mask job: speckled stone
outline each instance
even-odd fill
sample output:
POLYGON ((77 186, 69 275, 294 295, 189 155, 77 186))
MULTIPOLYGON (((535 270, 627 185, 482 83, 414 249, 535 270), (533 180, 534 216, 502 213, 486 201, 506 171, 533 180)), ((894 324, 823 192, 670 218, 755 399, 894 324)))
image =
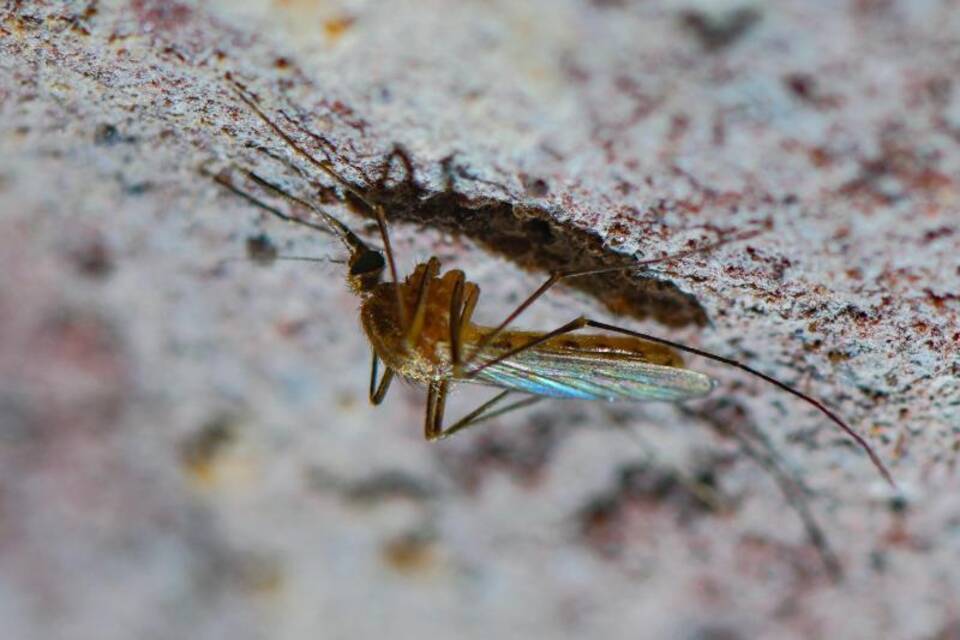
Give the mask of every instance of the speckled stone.
MULTIPOLYGON (((960 599, 960 485, 955 464, 960 441, 960 7, 951 0, 750 1, 506 0, 306 1, 6 0, 0 17, 0 638, 232 638, 953 638, 960 599), (493 325, 558 267, 631 263, 753 231, 758 234, 632 277, 617 276, 556 290, 522 317, 524 327, 549 329, 584 313, 737 358, 823 399, 863 434, 890 466, 902 492, 888 489, 861 451, 814 410, 754 378, 690 358, 721 382, 711 399, 680 406, 545 402, 439 444, 422 441, 423 389, 397 383, 381 407, 367 406, 369 356, 341 264, 276 261, 275 256, 344 257, 333 238, 278 223, 209 179, 249 169, 325 206, 376 244, 373 226, 328 178, 297 156, 237 97, 225 74, 244 85, 284 130, 388 209, 401 272, 434 254, 482 286, 479 318, 493 325)), ((485 392, 469 388, 452 400, 451 416, 466 412, 485 392)))

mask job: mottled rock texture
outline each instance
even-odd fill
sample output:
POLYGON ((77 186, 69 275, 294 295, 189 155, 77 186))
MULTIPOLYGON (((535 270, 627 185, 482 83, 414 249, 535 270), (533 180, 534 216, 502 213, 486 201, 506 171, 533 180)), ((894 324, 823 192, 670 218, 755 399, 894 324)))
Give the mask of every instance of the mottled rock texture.
MULTIPOLYGON (((953 0, 786 1, 478 0, 5 1, 0 16, 0 636, 4 638, 733 638, 957 638, 960 610, 960 354, 960 4, 953 0), (555 291, 525 314, 522 325, 548 330, 582 313, 687 341, 778 376, 833 406, 889 463, 902 491, 888 489, 861 451, 812 408, 743 373, 690 359, 721 382, 712 399, 679 406, 546 402, 436 445, 422 442, 423 390, 398 384, 380 408, 366 405, 369 354, 340 265, 270 260, 271 255, 344 257, 334 239, 279 223, 210 180, 248 169, 327 207, 375 243, 374 227, 329 179, 298 157, 243 104, 224 77, 230 73, 287 132, 388 208, 401 271, 434 254, 484 287, 478 316, 493 324, 558 267, 625 264, 756 230, 758 235, 660 267, 658 274, 605 276, 555 291)), ((466 390, 449 410, 458 415, 485 394, 466 390)))

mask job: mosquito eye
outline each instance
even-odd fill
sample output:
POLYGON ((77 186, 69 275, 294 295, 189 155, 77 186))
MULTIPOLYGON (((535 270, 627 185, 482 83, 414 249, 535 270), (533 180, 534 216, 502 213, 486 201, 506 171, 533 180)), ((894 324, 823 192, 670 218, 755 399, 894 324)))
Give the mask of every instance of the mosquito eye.
POLYGON ((385 263, 383 255, 376 251, 366 251, 358 256, 356 260, 352 262, 350 269, 350 275, 357 275, 374 273, 383 270, 385 263))

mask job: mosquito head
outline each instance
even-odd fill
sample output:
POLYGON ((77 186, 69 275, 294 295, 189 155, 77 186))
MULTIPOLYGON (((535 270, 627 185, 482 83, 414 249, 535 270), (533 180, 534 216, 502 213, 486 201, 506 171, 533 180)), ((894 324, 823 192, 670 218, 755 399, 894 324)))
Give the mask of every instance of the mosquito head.
POLYGON ((348 262, 349 266, 348 282, 353 290, 358 293, 369 292, 380 282, 385 266, 385 260, 383 254, 379 251, 363 246, 357 248, 352 254, 348 262))

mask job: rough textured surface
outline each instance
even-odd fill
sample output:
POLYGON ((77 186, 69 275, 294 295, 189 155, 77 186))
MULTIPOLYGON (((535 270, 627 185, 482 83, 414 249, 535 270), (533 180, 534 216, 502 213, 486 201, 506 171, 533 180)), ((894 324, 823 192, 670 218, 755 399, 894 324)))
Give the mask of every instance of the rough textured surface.
MULTIPOLYGON (((661 3, 604 0, 327 2, 317 0, 8 2, 0 20, 0 636, 7 638, 608 637, 725 638, 770 637, 954 638, 960 631, 960 508, 955 456, 960 443, 960 204, 960 6, 951 0, 750 3, 679 0, 661 3), (338 264, 223 262, 247 253, 341 257, 331 238, 280 225, 217 186, 204 173, 247 167, 330 206, 355 227, 371 231, 325 179, 292 155, 232 93, 222 76, 228 72, 249 87, 290 132, 389 207, 402 271, 434 253, 484 287, 480 316, 495 322, 558 264, 621 264, 757 228, 761 235, 663 267, 660 278, 611 278, 556 292, 525 315, 525 326, 552 328, 584 312, 690 341, 783 377, 834 405, 889 461, 904 495, 893 496, 858 450, 807 407, 755 380, 696 361, 722 381, 714 399, 681 407, 548 403, 437 445, 421 441, 422 390, 399 385, 380 408, 366 405, 368 353, 338 264), (395 159, 382 169, 396 144, 409 152, 412 168, 395 159), (836 582, 825 568, 833 553, 844 572, 836 582)), ((450 411, 457 414, 479 396, 465 392, 450 411)))

